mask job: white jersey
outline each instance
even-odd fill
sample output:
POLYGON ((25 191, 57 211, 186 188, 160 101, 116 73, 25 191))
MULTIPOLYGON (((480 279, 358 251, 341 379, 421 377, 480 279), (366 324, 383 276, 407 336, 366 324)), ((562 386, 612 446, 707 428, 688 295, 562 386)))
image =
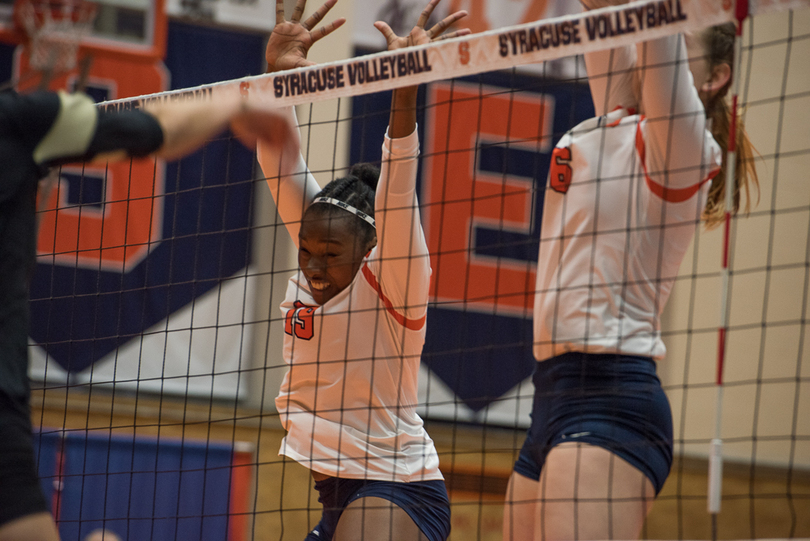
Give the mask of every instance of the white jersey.
POLYGON ((706 127, 705 114, 688 68, 681 36, 673 36, 638 45, 639 58, 643 58, 641 96, 645 115, 637 114, 632 72, 637 50, 633 47, 614 50, 610 68, 611 51, 586 55, 590 85, 598 117, 585 121, 563 136, 554 150, 544 202, 534 310, 534 356, 540 361, 569 351, 628 354, 662 358, 666 351, 660 335, 660 316, 674 283, 681 262, 699 224, 710 180, 719 170, 722 152, 706 127))
MULTIPOLYGON (((406 482, 443 479, 439 469, 438 455, 416 411, 418 371, 424 339, 430 272, 428 251, 421 226, 415 190, 419 141, 416 133, 400 139, 385 138, 380 178, 375 202, 378 245, 369 253, 350 286, 321 306, 313 300, 302 272, 291 278, 281 310, 285 320, 284 361, 290 366, 275 402, 287 434, 279 451, 310 469, 334 477, 406 482)), ((279 171, 279 163, 260 151, 260 162, 268 178, 281 217, 297 244, 302 213, 319 189, 300 158, 293 171, 279 171)))

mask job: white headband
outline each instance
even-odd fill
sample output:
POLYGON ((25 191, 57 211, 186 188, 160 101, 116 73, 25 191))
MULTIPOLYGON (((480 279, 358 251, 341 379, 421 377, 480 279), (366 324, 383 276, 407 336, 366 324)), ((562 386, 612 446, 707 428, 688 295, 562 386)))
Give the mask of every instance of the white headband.
POLYGON ((311 204, 321 203, 325 203, 333 205, 350 212, 368 223, 376 229, 376 224, 374 218, 352 206, 340 200, 328 197, 317 197, 311 204))

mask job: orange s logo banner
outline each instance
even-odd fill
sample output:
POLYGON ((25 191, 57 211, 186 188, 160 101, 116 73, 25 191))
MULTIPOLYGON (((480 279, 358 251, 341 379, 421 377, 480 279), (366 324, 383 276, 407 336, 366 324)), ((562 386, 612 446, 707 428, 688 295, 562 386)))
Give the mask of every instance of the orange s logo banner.
POLYGON ((485 87, 456 82, 432 84, 429 99, 423 172, 424 185, 422 203, 433 272, 431 298, 449 303, 445 307, 451 308, 454 302, 493 313, 521 316, 532 308, 536 255, 529 258, 507 253, 511 245, 518 244, 536 249, 537 241, 532 237, 540 211, 533 175, 542 175, 541 184, 545 181, 544 171, 539 171, 537 156, 550 152, 555 100, 550 94, 510 93, 496 87, 485 87), (514 160, 524 160, 523 173, 515 173, 514 160))
POLYGON ((502 0, 451 0, 448 9, 448 14, 465 9, 468 13, 468 17, 461 21, 461 26, 468 28, 474 33, 482 32, 506 26, 532 22, 548 17, 549 4, 555 4, 546 0, 512 0, 507 8, 503 6, 502 0))
MULTIPOLYGON (((162 240, 165 193, 164 184, 165 167, 162 160, 139 159, 106 165, 62 166, 59 182, 51 191, 42 214, 37 248, 38 254, 49 264, 125 273, 137 266, 162 240)), ((105 99, 148 94, 168 88, 168 74, 162 62, 138 62, 110 55, 97 55, 92 64, 89 76, 90 86, 106 90, 105 99)), ((71 78, 66 74, 53 82, 59 88, 70 87, 71 78)))
POLYGON ((164 169, 162 160, 139 159, 110 165, 106 167, 62 167, 59 183, 51 192, 43 214, 38 241, 38 254, 47 256, 48 262, 61 263, 65 265, 122 272, 126 272, 141 262, 161 239, 164 195, 164 169), (99 184, 100 199, 90 202, 69 196, 79 188, 90 184, 99 184))

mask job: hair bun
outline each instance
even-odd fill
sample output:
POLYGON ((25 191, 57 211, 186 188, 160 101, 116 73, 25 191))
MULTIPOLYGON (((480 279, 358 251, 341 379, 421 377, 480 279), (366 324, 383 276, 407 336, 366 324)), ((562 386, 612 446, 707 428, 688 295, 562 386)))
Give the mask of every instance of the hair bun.
POLYGON ((375 191, 380 177, 380 169, 374 165, 369 163, 359 163, 352 166, 349 173, 351 176, 356 178, 366 185, 372 190, 375 191))

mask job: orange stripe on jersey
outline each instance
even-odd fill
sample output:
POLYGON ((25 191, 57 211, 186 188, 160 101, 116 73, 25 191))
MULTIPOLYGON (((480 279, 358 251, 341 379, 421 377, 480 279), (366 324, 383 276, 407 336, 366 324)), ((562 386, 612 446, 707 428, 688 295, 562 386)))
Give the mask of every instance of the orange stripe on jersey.
POLYGON ((627 114, 610 123, 605 126, 608 127, 614 127, 619 125, 622 120, 628 116, 636 115, 636 109, 632 107, 626 108, 621 105, 617 105, 611 112, 612 113, 619 110, 626 110, 627 114))
POLYGON ((410 330, 419 330, 425 325, 426 315, 418 319, 409 319, 395 311, 393 305, 383 292, 380 285, 366 263, 362 268, 363 274, 367 281, 377 293, 379 297, 385 305, 386 309, 394 318, 399 324, 410 330))
POLYGON ((629 116, 630 115, 635 115, 637 111, 634 107, 630 107, 626 108, 622 105, 618 105, 614 107, 614 109, 610 112, 614 112, 618 110, 625 109, 627 110, 629 116))
MULTIPOLYGON (((606 127, 614 127, 620 124, 621 121, 628 116, 631 116, 636 114, 635 108, 626 108, 627 115, 621 117, 611 123, 606 125, 606 127)), ((611 112, 611 113, 616 111, 626 109, 622 106, 618 104, 611 112)))
POLYGON ((660 198, 670 203, 678 203, 686 201, 696 194, 703 184, 716 176, 720 169, 718 168, 710 172, 705 179, 695 185, 684 188, 667 188, 656 182, 650 177, 647 171, 645 156, 646 151, 645 144, 641 130, 641 123, 637 124, 636 143, 636 147, 641 163, 647 185, 652 192, 660 198))

